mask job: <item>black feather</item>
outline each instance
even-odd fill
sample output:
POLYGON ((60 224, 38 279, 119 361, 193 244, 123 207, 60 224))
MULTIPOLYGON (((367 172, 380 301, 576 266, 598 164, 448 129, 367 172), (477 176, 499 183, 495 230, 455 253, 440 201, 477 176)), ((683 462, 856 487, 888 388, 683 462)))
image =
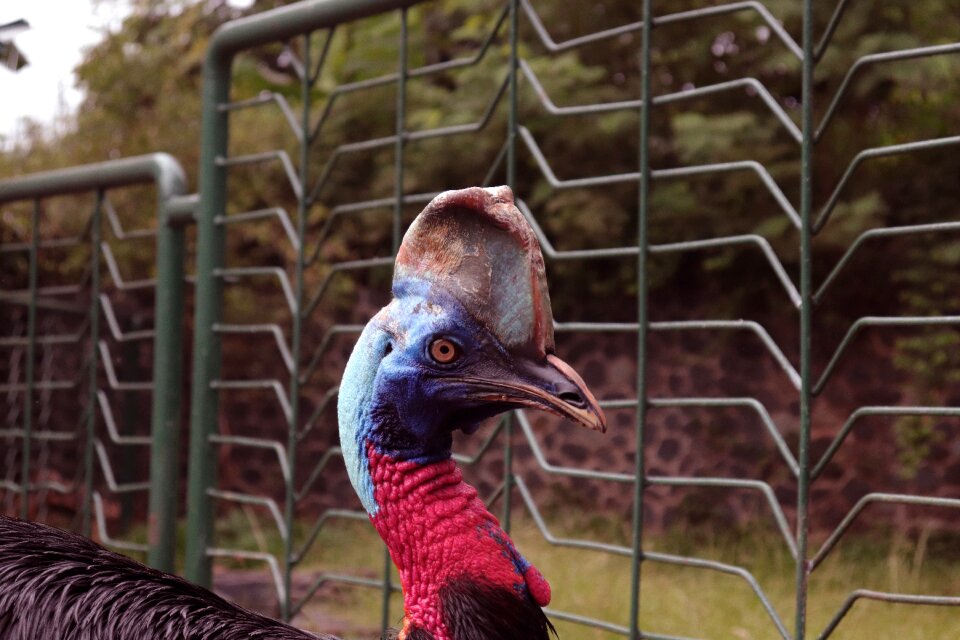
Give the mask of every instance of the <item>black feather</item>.
MULTIPOLYGON (((551 633, 556 638, 556 631, 542 610, 527 594, 520 595, 515 591, 462 578, 449 582, 441 588, 440 593, 443 619, 454 640, 548 640, 551 633)), ((422 640, 432 640, 431 636, 425 635, 422 640)))
MULTIPOLYGON (((405 640, 436 640, 436 637, 431 633, 425 630, 418 628, 413 628, 408 630, 407 634, 405 636, 405 640)), ((381 640, 398 640, 400 632, 395 629, 390 629, 381 636, 381 640)))
POLYGON ((111 552, 80 536, 43 525, 0 516, 0 640, 29 640, 52 639, 91 640, 337 640, 331 636, 316 636, 247 610, 181 578, 149 568, 121 555, 111 552))

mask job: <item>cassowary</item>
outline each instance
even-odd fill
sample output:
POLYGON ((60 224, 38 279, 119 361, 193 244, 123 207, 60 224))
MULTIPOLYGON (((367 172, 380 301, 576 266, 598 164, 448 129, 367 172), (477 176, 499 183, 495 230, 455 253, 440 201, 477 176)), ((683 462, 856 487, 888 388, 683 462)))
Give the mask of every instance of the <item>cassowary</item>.
MULTIPOLYGON (((541 254, 534 233, 514 205, 511 190, 502 188, 473 188, 442 193, 423 210, 405 235, 397 257, 391 302, 367 324, 348 362, 341 385, 338 412, 342 450, 352 484, 400 572, 404 601, 404 617, 398 640, 545 640, 553 628, 541 609, 550 601, 550 588, 540 572, 522 556, 450 458, 454 431, 474 432, 485 420, 512 408, 539 408, 603 432, 606 426, 601 408, 577 373, 554 354, 553 323, 541 254)), ((0 518, 0 640, 71 638, 97 640, 308 638, 315 637, 245 610, 176 577, 157 572, 101 548, 80 537, 40 525, 0 518)))

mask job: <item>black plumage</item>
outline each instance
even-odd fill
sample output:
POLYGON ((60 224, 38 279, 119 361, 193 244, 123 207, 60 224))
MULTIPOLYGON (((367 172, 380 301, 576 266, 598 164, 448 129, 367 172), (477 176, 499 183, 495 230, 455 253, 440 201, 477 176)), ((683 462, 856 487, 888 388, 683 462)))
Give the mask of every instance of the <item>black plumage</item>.
MULTIPOLYGON (((444 619, 447 623, 452 640, 549 640, 557 637, 556 630, 539 605, 527 595, 518 598, 516 593, 495 585, 485 584, 474 579, 462 578, 447 583, 440 592, 444 619)), ((436 640, 436 636, 428 630, 412 626, 407 631, 404 640, 436 640)), ((397 635, 388 635, 386 640, 396 640, 397 635)))
POLYGON ((44 525, 0 516, 0 640, 337 640, 329 635, 316 636, 245 609, 181 578, 152 569, 123 556, 104 549, 84 537, 44 525))
POLYGON ((442 587, 440 594, 444 616, 454 640, 549 640, 551 632, 556 637, 556 631, 538 604, 534 602, 527 593, 522 596, 501 587, 487 585, 474 580, 461 579, 451 581, 442 587))
MULTIPOLYGON (((0 640, 338 640, 333 636, 311 634, 246 609, 184 579, 145 566, 129 558, 103 548, 85 537, 45 525, 0 516, 0 640)), ((532 640, 548 638, 554 628, 535 601, 498 587, 465 579, 449 582, 440 593, 446 620, 450 621, 453 640, 532 640)), ((414 628, 409 630, 405 640, 436 640, 431 632, 414 628)), ((395 631, 385 637, 396 638, 395 631)))

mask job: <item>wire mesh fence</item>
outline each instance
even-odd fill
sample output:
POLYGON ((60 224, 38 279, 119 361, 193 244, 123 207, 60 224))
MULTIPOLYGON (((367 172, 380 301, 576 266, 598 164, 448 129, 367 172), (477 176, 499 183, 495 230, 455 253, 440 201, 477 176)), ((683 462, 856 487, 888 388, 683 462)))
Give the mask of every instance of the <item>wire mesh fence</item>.
MULTIPOLYGON (((624 412, 635 433, 618 446, 646 451, 627 468, 610 471, 599 458, 579 466, 551 463, 540 431, 522 411, 495 427, 480 445, 462 443, 460 462, 480 466, 493 457, 501 469, 499 481, 488 485, 488 500, 500 502, 507 527, 514 512, 525 512, 552 545, 621 556, 630 563, 630 593, 619 619, 603 619, 581 610, 551 610, 555 619, 638 638, 642 564, 688 567, 736 576, 754 594, 767 621, 766 637, 807 637, 808 579, 858 517, 876 503, 920 504, 948 509, 958 506, 954 497, 867 492, 818 547, 810 544, 811 491, 859 419, 879 415, 958 415, 954 407, 869 406, 855 410, 826 449, 810 454, 814 405, 861 332, 883 327, 953 326, 954 315, 881 316, 856 319, 822 366, 815 331, 818 306, 864 246, 880 237, 948 233, 957 224, 943 219, 855 232, 840 260, 822 279, 813 244, 857 184, 860 167, 882 158, 952 147, 959 138, 949 136, 857 149, 821 205, 812 186, 820 143, 862 77, 874 66, 954 54, 957 44, 934 44, 880 52, 863 48, 839 82, 815 70, 851 18, 849 3, 841 0, 828 16, 816 16, 811 2, 739 2, 706 6, 637 7, 632 20, 617 23, 588 16, 590 9, 517 0, 467 8, 451 3, 304 3, 228 25, 215 37, 207 67, 216 77, 207 93, 200 233, 209 260, 200 257, 199 296, 212 301, 279 291, 275 306, 199 310, 197 344, 216 344, 195 363, 194 456, 225 461, 258 449, 283 481, 282 497, 221 489, 217 474, 195 460, 190 539, 200 542, 187 556, 191 578, 207 579, 209 557, 238 556, 263 560, 271 567, 283 617, 297 616, 322 585, 337 582, 381 589, 383 626, 397 622, 389 568, 377 576, 375 563, 360 574, 322 573, 297 587, 295 577, 314 552, 318 535, 340 518, 363 518, 350 497, 341 505, 328 497, 344 487, 330 412, 342 350, 385 294, 388 268, 406 222, 439 190, 464 185, 446 183, 434 157, 469 165, 469 184, 507 183, 512 186, 555 274, 635 270, 632 284, 617 293, 635 317, 614 321, 584 313, 556 325, 563 345, 566 334, 635 335, 637 348, 630 392, 606 397, 607 410, 624 412), (715 490, 758 494, 794 562, 794 603, 774 602, 748 568, 705 557, 687 557, 643 548, 645 502, 658 491, 715 490), (740 332, 760 343, 746 359, 771 359, 793 401, 792 416, 772 415, 762 398, 745 394, 661 394, 645 376, 660 334, 696 334, 721 344, 740 332), (667 318, 646 300, 660 260, 716 260, 755 254, 755 280, 782 295, 777 305, 795 329, 777 336, 760 321, 741 319, 733 302, 727 318, 667 318), (748 469, 728 476, 662 474, 649 430, 657 429, 659 411, 738 410, 752 415, 770 446, 765 475, 748 469), (631 533, 620 542, 556 535, 528 483, 531 472, 539 485, 567 478, 618 485, 632 515, 631 533), (753 138, 745 131, 745 157, 734 159, 707 144, 685 162, 663 157, 657 127, 681 124, 691 110, 708 120, 714 107, 721 118, 740 108, 761 113, 769 144, 791 151, 750 155, 753 138), (745 190, 765 211, 752 231, 709 236, 718 225, 706 222, 701 229, 678 229, 662 222, 670 209, 656 192, 703 182, 720 190, 745 190), (676 33, 713 39, 705 49, 722 77, 738 32, 756 33, 751 59, 776 59, 777 74, 758 62, 734 79, 683 81, 680 59, 675 82, 664 69, 676 33), (213 502, 264 508, 283 542, 279 552, 225 549, 212 534, 213 502), (600 216, 609 193, 634 203, 633 222, 622 228, 639 240, 598 248, 587 238, 555 237, 551 215, 600 216), (241 225, 266 224, 277 225, 287 246, 267 265, 251 265, 222 249, 241 225), (570 92, 571 59, 590 60, 591 48, 613 42, 626 59, 609 63, 609 85, 593 97, 570 92), (259 169, 283 180, 282 207, 231 211, 231 184, 248 184, 259 169), (246 57, 276 60, 290 81, 252 95, 230 85, 231 68, 246 57), (285 429, 239 424, 214 426, 234 400, 272 404, 268 418, 285 429), (227 137, 256 121, 250 110, 278 113, 288 132, 226 144, 227 137), (275 365, 231 362, 229 340, 259 334, 275 365), (440 60, 429 58, 432 22, 470 32, 440 60), (473 115, 436 113, 425 119, 423 105, 441 88, 475 109, 473 115), (570 154, 567 143, 582 155, 583 174, 558 175, 550 158, 570 154), (518 455, 535 460, 538 470, 518 472, 518 455), (581 100, 568 105, 552 97, 552 87, 581 100), (374 38, 364 48, 347 46, 357 34, 374 38), (570 128, 587 129, 596 144, 588 146, 570 128), (373 55, 396 62, 377 73, 373 55), (343 296, 354 295, 351 311, 338 306, 343 296), (321 486, 329 499, 310 501, 321 486), (348 50, 362 60, 343 60, 348 50)), ((953 605, 957 598, 862 590, 851 594, 820 634, 828 637, 858 599, 953 605)), ((593 302, 587 294, 559 286, 553 304, 573 316, 593 302)), ((728 194, 719 197, 731 217, 749 214, 728 194)), ((672 637, 674 632, 650 622, 643 637, 672 637)))
POLYGON ((101 540, 117 549, 148 554, 151 564, 172 570, 177 503, 176 476, 180 474, 177 454, 178 403, 184 251, 182 233, 165 228, 168 205, 185 190, 183 172, 171 156, 153 155, 0 180, 0 197, 5 225, 0 251, 3 261, 3 381, 0 391, 5 395, 3 504, 6 514, 56 523, 90 535, 95 527, 101 540), (115 208, 114 202, 138 202, 131 192, 153 186, 157 208, 149 214, 115 208), (107 518, 127 529, 139 523, 147 537, 147 543, 111 536, 107 518), (152 362, 161 367, 157 382, 166 392, 154 394, 152 362), (151 411, 163 427, 151 430, 151 411), (165 314, 169 321, 153 322, 154 313, 165 314), (156 266, 164 283, 149 274, 156 266), (152 226, 132 228, 146 218, 152 226), (154 530, 147 533, 148 514, 154 530))
MULTIPOLYGON (((185 573, 193 580, 210 584, 213 566, 267 566, 279 615, 296 623, 336 632, 315 615, 324 597, 346 610, 343 634, 369 635, 401 618, 396 578, 351 490, 340 459, 333 408, 344 359, 363 324, 388 297, 390 269, 402 232, 419 209, 442 189, 508 183, 540 240, 550 276, 559 351, 567 350, 610 414, 614 428, 603 443, 568 434, 550 418, 519 412, 458 443, 456 456, 509 531, 548 542, 565 566, 550 613, 565 637, 837 637, 864 604, 957 606, 957 593, 935 593, 921 580, 862 586, 839 601, 821 598, 851 530, 874 525, 919 536, 913 559, 920 565, 931 531, 956 529, 957 487, 911 457, 912 477, 888 467, 903 451, 946 468, 955 463, 956 396, 945 382, 956 378, 953 336, 960 308, 946 287, 956 264, 955 190, 948 176, 959 140, 943 81, 957 71, 954 23, 843 0, 827 7, 809 1, 635 3, 628 14, 616 3, 323 1, 294 4, 227 24, 212 38, 205 71, 185 573), (680 516, 772 541, 784 562, 760 575, 751 564, 759 548, 731 560, 704 544, 664 545, 658 535, 680 516), (736 607, 751 623, 722 629, 656 608, 663 584, 675 585, 677 607, 736 607), (584 605, 582 572, 598 566, 609 607, 593 610, 584 605)), ((22 420, 22 380, 31 380, 27 398, 57 391, 41 323, 10 309, 10 338, 4 338, 8 424, 22 420)), ((6 496, 14 496, 18 450, 10 446, 6 496)), ((1 250, 36 255, 26 235, 1 250)), ((28 444, 27 428, 4 434, 28 444)), ((28 289, 29 263, 17 275, 28 289)))

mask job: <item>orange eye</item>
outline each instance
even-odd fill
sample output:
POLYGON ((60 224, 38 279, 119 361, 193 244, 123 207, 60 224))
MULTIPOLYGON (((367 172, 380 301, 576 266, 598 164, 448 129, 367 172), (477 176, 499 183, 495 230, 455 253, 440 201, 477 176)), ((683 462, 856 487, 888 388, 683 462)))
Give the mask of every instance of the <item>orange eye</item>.
POLYGON ((459 356, 459 350, 456 344, 449 340, 444 338, 438 338, 431 343, 429 349, 430 355, 437 363, 444 364, 449 364, 455 361, 459 356))

